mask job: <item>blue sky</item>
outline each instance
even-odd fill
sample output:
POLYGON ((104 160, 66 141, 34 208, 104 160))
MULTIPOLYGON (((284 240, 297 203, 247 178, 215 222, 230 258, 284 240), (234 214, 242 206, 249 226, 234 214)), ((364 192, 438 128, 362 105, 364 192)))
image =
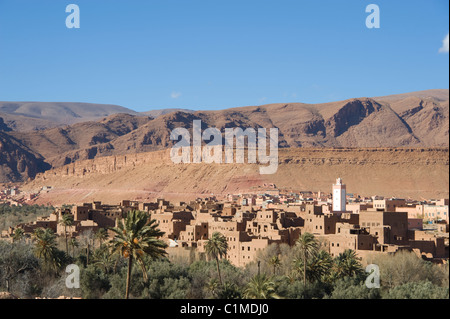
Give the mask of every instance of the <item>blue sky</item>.
POLYGON ((0 101, 55 101, 117 104, 139 111, 163 108, 183 108, 207 110, 250 105, 290 102, 318 103, 367 96, 377 96, 422 90, 449 87, 449 52, 439 52, 448 33, 449 17, 449 0, 341 0, 320 0, 312 1, 290 0, 79 0, 0 0, 0 101), (80 9, 80 29, 66 28, 66 5, 76 3, 80 9), (373 3, 380 7, 380 29, 366 28, 366 6, 373 3))

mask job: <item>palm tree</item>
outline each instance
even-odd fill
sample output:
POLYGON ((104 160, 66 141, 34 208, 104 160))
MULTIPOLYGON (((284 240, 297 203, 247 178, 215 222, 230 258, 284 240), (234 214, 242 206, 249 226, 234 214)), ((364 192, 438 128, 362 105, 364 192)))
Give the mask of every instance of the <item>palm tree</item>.
POLYGON ((36 241, 35 246, 36 244, 36 254, 38 258, 42 258, 47 266, 52 266, 57 267, 57 251, 56 236, 52 230, 48 228, 45 229, 39 228, 34 231, 34 236, 36 241))
MULTIPOLYGON (((308 258, 306 264, 306 277, 311 281, 319 281, 325 279, 329 273, 332 266, 332 259, 328 252, 320 250, 308 258)), ((303 263, 304 262, 302 258, 297 258, 299 259, 294 259, 294 266, 304 277, 305 273, 305 267, 303 263)))
POLYGON ((144 279, 147 282, 147 271, 143 259, 144 255, 148 255, 152 258, 159 258, 166 255, 165 249, 167 246, 160 238, 165 234, 159 230, 156 220, 150 220, 148 213, 136 210, 127 213, 127 218, 118 221, 118 226, 110 230, 115 231, 115 236, 111 241, 113 250, 125 258, 128 258, 128 267, 126 289, 125 298, 128 299, 129 295, 131 272, 134 260, 136 260, 141 267, 144 279))
POLYGON ((228 244, 227 240, 225 236, 218 232, 214 232, 211 237, 207 242, 205 246, 205 249, 208 255, 216 260, 217 268, 219 279, 220 284, 223 285, 223 284, 220 271, 219 262, 219 257, 221 258, 226 255, 228 248, 228 244))
POLYGON ((100 228, 95 234, 96 239, 100 240, 99 241, 99 248, 102 244, 102 243, 108 239, 108 233, 106 229, 104 228, 100 228))
POLYGON ((218 290, 220 285, 217 281, 217 280, 213 278, 207 284, 207 289, 215 296, 218 290))
POLYGON ((296 247, 297 247, 300 253, 302 259, 303 265, 303 274, 304 284, 306 287, 306 283, 307 259, 317 253, 318 249, 319 248, 318 243, 314 237, 314 235, 310 233, 303 233, 299 238, 296 243, 296 247))
POLYGON ((280 266, 281 265, 281 261, 278 255, 277 255, 270 258, 269 263, 273 268, 273 274, 274 276, 276 272, 276 268, 280 266))
POLYGON ((69 255, 68 248, 68 243, 67 228, 68 226, 72 226, 74 221, 74 217, 70 213, 66 213, 64 214, 63 214, 61 219, 59 222, 60 224, 64 226, 65 242, 66 254, 69 255))
POLYGON ((105 274, 108 274, 110 269, 112 265, 112 259, 111 261, 112 254, 110 250, 109 250, 107 246, 103 246, 94 251, 93 258, 93 263, 95 266, 103 268, 105 272, 105 274))
POLYGON ((23 239, 24 237, 24 230, 21 228, 16 228, 14 231, 13 237, 13 241, 19 241, 23 239))
POLYGON ((313 274, 317 280, 321 280, 325 281, 329 280, 329 275, 333 265, 333 261, 331 256, 328 252, 324 250, 320 250, 316 255, 316 258, 314 259, 313 266, 314 269, 313 274))
POLYGON ((279 299, 280 297, 276 294, 275 287, 275 283, 269 278, 264 274, 260 275, 257 275, 253 277, 247 285, 244 291, 243 295, 245 299, 279 299))
POLYGON ((84 231, 83 231, 80 236, 79 238, 82 245, 84 245, 86 248, 86 264, 89 264, 90 250, 91 246, 91 242, 92 242, 94 238, 94 234, 92 230, 93 229, 88 229, 84 231))
POLYGON ((354 276, 362 273, 363 269, 360 262, 360 258, 358 258, 355 251, 350 249, 346 249, 343 253, 341 253, 336 257, 334 261, 335 265, 335 272, 337 277, 354 276))
POLYGON ((242 294, 239 288, 236 284, 227 282, 226 281, 220 290, 219 289, 218 295, 218 299, 242 299, 242 294))
POLYGON ((74 259, 75 255, 75 248, 78 247, 79 247, 79 243, 75 237, 71 237, 70 242, 69 240, 69 244, 72 248, 72 256, 74 259))

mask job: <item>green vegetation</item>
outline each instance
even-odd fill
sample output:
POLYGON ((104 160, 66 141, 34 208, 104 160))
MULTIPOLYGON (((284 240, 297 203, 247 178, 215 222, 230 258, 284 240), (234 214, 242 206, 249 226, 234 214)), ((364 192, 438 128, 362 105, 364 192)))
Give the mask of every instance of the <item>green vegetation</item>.
POLYGON ((164 233, 159 230, 155 220, 149 220, 149 214, 141 211, 132 211, 127 214, 127 217, 119 222, 117 227, 111 229, 117 234, 112 241, 112 247, 113 251, 123 257, 128 259, 127 281, 125 298, 128 300, 129 296, 131 273, 134 260, 138 263, 141 268, 143 276, 145 282, 147 282, 148 278, 144 256, 148 256, 154 259, 164 257, 166 254, 165 250, 166 244, 157 238, 162 237, 164 233))
POLYGON ((18 206, 10 206, 6 204, 0 204, 0 231, 8 229, 8 227, 14 227, 21 223, 25 223, 35 221, 38 217, 49 216, 54 210, 54 208, 49 206, 30 205, 18 206))
POLYGON ((283 244, 274 244, 259 252, 255 260, 243 268, 234 267, 225 257, 228 248, 221 233, 214 234, 206 243, 205 248, 207 253, 183 258, 166 255, 166 247, 160 240, 162 233, 147 213, 132 212, 113 229, 116 237, 106 241, 105 230, 83 234, 77 240, 61 238, 59 242, 50 230, 37 230, 31 240, 27 240, 18 234, 13 242, 0 241, 0 291, 8 291, 21 298, 69 296, 87 298, 140 298, 163 299, 268 299, 278 298, 291 299, 374 299, 387 298, 391 299, 406 298, 418 299, 435 298, 449 298, 449 265, 435 265, 418 258, 414 253, 400 252, 394 255, 378 255, 368 262, 378 264, 381 276, 381 288, 366 288, 365 281, 368 275, 354 251, 347 250, 335 258, 321 248, 320 242, 311 234, 304 234, 293 247, 283 244), (68 289, 65 285, 65 266, 73 263, 80 267, 80 289, 68 289))
POLYGON ((227 240, 222 234, 218 232, 214 232, 211 237, 207 242, 205 246, 205 249, 208 255, 214 259, 215 259, 217 266, 217 268, 219 279, 220 284, 223 285, 222 278, 221 278, 219 258, 221 258, 226 255, 228 249, 228 245, 227 240))

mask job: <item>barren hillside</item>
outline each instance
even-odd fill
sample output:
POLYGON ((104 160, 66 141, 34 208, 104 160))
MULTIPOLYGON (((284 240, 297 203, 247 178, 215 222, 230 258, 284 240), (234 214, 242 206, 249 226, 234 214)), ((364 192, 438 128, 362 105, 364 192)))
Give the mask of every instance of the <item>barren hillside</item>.
POLYGON ((258 186, 262 186, 266 183, 274 183, 281 188, 330 192, 332 184, 337 177, 342 177, 347 185, 348 191, 368 196, 375 195, 421 198, 435 198, 448 197, 449 179, 449 157, 448 149, 404 148, 317 149, 303 148, 280 150, 278 171, 273 175, 259 175, 259 164, 173 164, 170 159, 168 150, 122 156, 113 156, 81 161, 39 174, 35 180, 25 185, 25 190, 36 191, 43 186, 53 186, 53 190, 40 196, 37 203, 78 203, 93 200, 115 203, 123 199, 152 199, 159 197, 183 200, 191 199, 196 196, 206 196, 212 194, 219 196, 234 193, 258 192, 258 186))
POLYGON ((4 132, 0 131, 0 182, 4 181, 13 182, 19 182, 30 178, 34 178, 37 173, 42 172, 51 168, 43 159, 40 155, 35 153, 15 139, 4 132))
POLYGON ((22 131, 15 129, 14 123, 0 117, 0 129, 5 139, 16 141, 15 145, 25 148, 46 165, 41 165, 32 157, 20 157, 17 152, 8 153, 8 161, 3 160, 3 164, 0 168, 0 182, 11 182, 11 172, 19 166, 37 167, 14 175, 16 180, 24 180, 32 178, 45 167, 57 168, 67 164, 88 159, 156 151, 169 148, 176 142, 169 139, 173 128, 183 127, 192 130, 193 120, 201 120, 203 129, 216 126, 223 134, 225 128, 279 128, 279 148, 310 148, 369 147, 376 148, 397 147, 424 148, 449 146, 449 109, 448 90, 430 90, 377 98, 358 98, 322 104, 286 103, 241 107, 212 111, 179 111, 169 112, 163 109, 155 118, 138 114, 130 114, 122 107, 101 105, 97 111, 96 105, 90 105, 94 109, 90 110, 88 105, 80 103, 0 103, 0 111, 8 112, 8 116, 25 117, 29 120, 33 116, 43 125, 40 121, 69 120, 82 122, 73 124, 36 131, 22 131), (83 120, 103 114, 108 116, 89 121, 83 120), (124 111, 125 113, 107 115, 115 111, 124 111))
POLYGON ((0 117, 4 117, 8 125, 15 130, 20 131, 26 131, 49 128, 97 119, 114 114, 120 113, 124 113, 137 115, 138 113, 125 107, 114 105, 85 103, 63 102, 0 102, 0 117))

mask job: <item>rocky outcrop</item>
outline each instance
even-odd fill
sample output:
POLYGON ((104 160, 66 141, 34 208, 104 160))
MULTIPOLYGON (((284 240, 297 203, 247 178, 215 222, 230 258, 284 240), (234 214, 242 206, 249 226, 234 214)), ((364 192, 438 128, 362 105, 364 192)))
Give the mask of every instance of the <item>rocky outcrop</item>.
POLYGON ((382 109, 381 105, 374 101, 369 99, 352 99, 343 105, 331 118, 326 121, 325 125, 328 131, 333 137, 337 137, 341 135, 345 132, 351 127, 359 124, 360 123, 371 114, 382 109))
POLYGON ((1 116, 0 118, 0 131, 7 132, 11 131, 12 129, 7 125, 6 124, 4 121, 4 120, 1 116))
POLYGON ((18 141, 7 134, 0 131, 0 182, 18 182, 25 181, 30 178, 34 178, 37 173, 50 169, 50 165, 44 162, 43 158, 29 150, 18 141))

